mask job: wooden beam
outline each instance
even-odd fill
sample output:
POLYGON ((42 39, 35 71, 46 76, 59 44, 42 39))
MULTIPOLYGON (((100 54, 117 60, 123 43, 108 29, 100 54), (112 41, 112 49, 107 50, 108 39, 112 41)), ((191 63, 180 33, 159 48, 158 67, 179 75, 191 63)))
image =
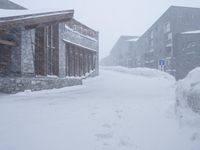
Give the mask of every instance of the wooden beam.
POLYGON ((6 40, 1 40, 0 38, 0 44, 5 45, 12 46, 16 46, 18 45, 14 42, 6 40))

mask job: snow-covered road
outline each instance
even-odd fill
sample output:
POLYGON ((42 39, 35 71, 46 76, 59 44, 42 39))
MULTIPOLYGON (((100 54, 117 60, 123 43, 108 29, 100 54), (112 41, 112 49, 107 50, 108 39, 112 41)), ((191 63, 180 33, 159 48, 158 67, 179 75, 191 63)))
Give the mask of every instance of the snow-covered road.
POLYGON ((175 94, 174 93, 175 89, 174 80, 162 77, 148 77, 130 74, 117 71, 105 70, 101 70, 101 76, 84 81, 84 85, 56 90, 43 91, 39 92, 26 92, 13 95, 0 95, 0 150, 200 150, 200 135, 197 131, 197 128, 185 125, 181 125, 174 113, 175 94))

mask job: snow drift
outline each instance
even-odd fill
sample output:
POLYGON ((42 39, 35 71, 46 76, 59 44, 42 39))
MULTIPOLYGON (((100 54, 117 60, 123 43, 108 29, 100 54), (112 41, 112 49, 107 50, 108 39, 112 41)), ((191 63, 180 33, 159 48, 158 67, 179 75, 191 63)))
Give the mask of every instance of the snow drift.
POLYGON ((110 70, 119 72, 126 73, 138 76, 146 77, 155 78, 164 78, 168 80, 173 81, 175 82, 175 78, 171 75, 162 71, 156 69, 144 68, 129 68, 118 66, 113 66, 111 67, 102 67, 102 69, 106 70, 110 70))
POLYGON ((176 100, 177 106, 183 108, 187 108, 191 109, 195 112, 200 114, 200 67, 198 67, 190 72, 186 77, 186 78, 177 82, 176 96, 176 100))
POLYGON ((120 68, 121 72, 106 70, 102 70, 99 77, 84 80, 84 85, 67 88, 35 92, 25 92, 14 95, 0 95, 0 150, 47 150, 124 150, 199 150, 200 144, 200 127, 198 123, 196 128, 188 126, 181 129, 174 114, 175 92, 174 81, 167 80, 161 77, 167 77, 169 75, 155 70, 141 69, 132 69, 120 68), (143 76, 138 75, 141 70, 143 76), (153 77, 153 73, 159 78, 153 77))

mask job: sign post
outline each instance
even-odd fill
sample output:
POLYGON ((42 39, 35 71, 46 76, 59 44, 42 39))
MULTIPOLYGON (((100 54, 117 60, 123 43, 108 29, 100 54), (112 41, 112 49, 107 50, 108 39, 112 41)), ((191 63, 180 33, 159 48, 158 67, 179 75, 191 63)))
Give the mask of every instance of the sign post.
POLYGON ((159 68, 161 71, 165 71, 165 63, 166 63, 164 59, 160 59, 159 62, 159 68))

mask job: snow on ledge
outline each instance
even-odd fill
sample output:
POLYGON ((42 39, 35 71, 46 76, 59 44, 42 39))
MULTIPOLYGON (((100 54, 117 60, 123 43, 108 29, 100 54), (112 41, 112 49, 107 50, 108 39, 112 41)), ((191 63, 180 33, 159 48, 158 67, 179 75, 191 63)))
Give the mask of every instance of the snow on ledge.
POLYGON ((192 31, 183 32, 180 34, 200 34, 200 30, 196 30, 192 31))
POLYGON ((126 41, 130 42, 134 42, 138 41, 139 38, 133 38, 126 41))
POLYGON ((97 50, 84 46, 80 44, 78 44, 74 42, 70 41, 66 39, 63 39, 64 42, 70 43, 79 47, 81 47, 88 50, 92 51, 97 52, 97 50))
POLYGON ((66 25, 65 24, 65 28, 70 31, 82 37, 86 38, 95 42, 97 42, 97 39, 94 38, 87 35, 82 34, 77 31, 73 30, 73 29, 66 25))

